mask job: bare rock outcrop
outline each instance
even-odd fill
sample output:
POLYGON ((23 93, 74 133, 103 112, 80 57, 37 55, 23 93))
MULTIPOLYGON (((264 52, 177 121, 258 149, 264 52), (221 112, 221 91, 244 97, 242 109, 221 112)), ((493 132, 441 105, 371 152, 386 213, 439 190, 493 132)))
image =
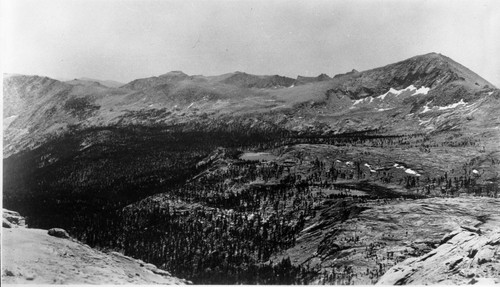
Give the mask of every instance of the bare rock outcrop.
POLYGON ((454 231, 444 236, 440 244, 437 248, 422 256, 408 259, 390 269, 381 277, 377 283, 379 285, 396 285, 417 284, 421 285, 434 284, 473 284, 488 283, 500 284, 500 228, 496 228, 488 230, 483 230, 474 227, 462 226, 460 230, 454 231))
POLYGON ((3 209, 2 211, 3 223, 3 227, 5 228, 22 227, 26 227, 25 218, 23 217, 17 212, 6 209, 3 209))
POLYGON ((48 230, 48 235, 49 235, 60 238, 70 238, 69 234, 66 231, 66 230, 59 228, 52 228, 48 230))
POLYGON ((2 284, 107 284, 111 285, 126 284, 172 284, 179 285, 190 284, 190 281, 173 277, 169 272, 162 270, 151 264, 129 257, 117 252, 103 252, 92 248, 87 245, 70 238, 65 229, 55 228, 48 230, 14 227, 25 227, 24 218, 16 212, 3 209, 3 224, 10 227, 2 230, 2 284))

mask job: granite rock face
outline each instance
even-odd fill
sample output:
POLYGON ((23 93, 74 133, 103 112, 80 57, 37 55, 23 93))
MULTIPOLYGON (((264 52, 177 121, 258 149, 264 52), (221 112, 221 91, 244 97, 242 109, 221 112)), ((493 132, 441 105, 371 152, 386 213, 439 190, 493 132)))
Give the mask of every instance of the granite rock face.
POLYGON ((420 285, 435 284, 474 284, 484 282, 500 283, 500 228, 489 230, 476 229, 476 232, 470 231, 475 228, 469 228, 464 226, 460 230, 454 231, 444 236, 440 246, 428 253, 420 257, 408 259, 392 268, 383 275, 376 284, 381 285, 397 285, 416 284, 420 285))
POLYGON ((4 228, 6 221, 11 227, 2 230, 2 284, 114 284, 168 284, 183 285, 191 282, 174 277, 167 271, 159 269, 155 265, 129 257, 117 252, 102 252, 71 238, 65 230, 58 228, 49 230, 25 228, 14 228, 18 227, 24 227, 24 218, 16 212, 3 209, 4 228))

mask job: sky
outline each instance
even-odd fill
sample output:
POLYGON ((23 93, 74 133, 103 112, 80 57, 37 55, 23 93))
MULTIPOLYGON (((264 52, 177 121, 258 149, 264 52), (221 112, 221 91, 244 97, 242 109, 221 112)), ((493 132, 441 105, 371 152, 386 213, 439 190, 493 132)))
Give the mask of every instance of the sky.
POLYGON ((160 75, 173 70, 181 70, 188 74, 214 75, 237 71, 263 75, 277 74, 294 77, 298 75, 313 76, 325 73, 331 76, 355 69, 361 71, 385 65, 430 52, 441 53, 466 66, 500 88, 500 0, 465 1, 461 0, 382 0, 325 1, 321 0, 259 0, 253 1, 203 0, 2 0, 2 69, 3 73, 35 74, 61 79, 85 77, 126 82, 134 79, 160 75))

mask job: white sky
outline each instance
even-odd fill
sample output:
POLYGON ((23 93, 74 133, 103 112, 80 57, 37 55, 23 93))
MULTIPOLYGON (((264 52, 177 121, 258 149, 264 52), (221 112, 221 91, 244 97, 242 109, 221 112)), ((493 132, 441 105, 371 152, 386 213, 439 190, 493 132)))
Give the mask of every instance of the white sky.
POLYGON ((463 1, 423 0, 406 1, 388 0, 326 1, 314 0, 206 1, 89 0, 2 0, 3 72, 35 74, 58 78, 88 77, 126 82, 138 78, 162 74, 172 70, 181 70, 189 74, 215 75, 239 70, 255 74, 278 74, 293 77, 299 75, 314 76, 324 72, 331 76, 354 69, 363 70, 384 65, 429 52, 441 53, 468 67, 500 88, 500 0, 463 1))

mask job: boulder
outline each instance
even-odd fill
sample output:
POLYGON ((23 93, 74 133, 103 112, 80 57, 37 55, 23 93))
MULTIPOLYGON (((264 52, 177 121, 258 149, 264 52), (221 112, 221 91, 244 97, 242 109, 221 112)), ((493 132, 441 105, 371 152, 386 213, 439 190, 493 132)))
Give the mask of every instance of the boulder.
POLYGON ((7 219, 3 218, 3 222, 2 227, 7 228, 12 228, 12 225, 7 219))
MULTIPOLYGON (((10 227, 14 227, 19 226, 24 227, 25 225, 25 218, 23 217, 17 212, 5 209, 3 209, 2 214, 3 218, 3 222, 8 222, 9 224, 10 222, 10 227)), ((6 227, 6 224, 4 223, 2 227, 6 227)))
POLYGON ((480 265, 487 263, 487 262, 491 262, 495 256, 495 249, 490 246, 484 246, 475 256, 476 260, 477 258, 477 263, 480 265))
POLYGON ((68 238, 70 237, 68 233, 63 229, 59 228, 52 228, 48 230, 48 234, 51 236, 52 236, 60 238, 68 238))

